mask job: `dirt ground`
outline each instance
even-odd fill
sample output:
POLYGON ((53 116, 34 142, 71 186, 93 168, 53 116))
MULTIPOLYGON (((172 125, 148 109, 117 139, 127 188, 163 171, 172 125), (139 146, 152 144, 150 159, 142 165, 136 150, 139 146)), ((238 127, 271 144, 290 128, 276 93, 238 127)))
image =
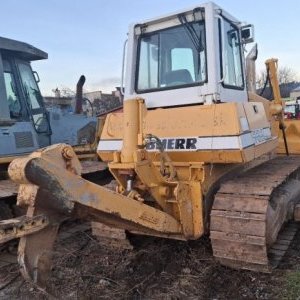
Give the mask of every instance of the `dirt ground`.
POLYGON ((196 242, 182 242, 146 237, 133 238, 134 250, 117 249, 100 242, 88 230, 78 232, 56 244, 54 254, 54 267, 49 280, 47 291, 43 291, 23 280, 19 273, 17 263, 12 263, 0 269, 0 299, 215 299, 297 299, 300 294, 300 231, 280 266, 270 274, 261 274, 248 271, 236 271, 219 265, 212 257, 212 252, 208 237, 196 242))

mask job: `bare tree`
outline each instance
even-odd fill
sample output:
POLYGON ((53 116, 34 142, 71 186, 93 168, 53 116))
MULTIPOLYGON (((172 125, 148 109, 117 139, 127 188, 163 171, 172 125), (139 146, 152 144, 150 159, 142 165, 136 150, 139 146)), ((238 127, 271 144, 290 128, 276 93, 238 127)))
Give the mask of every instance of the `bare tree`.
MULTIPOLYGON (((280 67, 278 71, 278 80, 280 85, 283 84, 284 84, 297 81, 297 75, 295 71, 292 68, 285 66, 281 67, 280 67)), ((265 83, 267 74, 266 71, 266 70, 262 71, 257 75, 257 88, 259 89, 263 87, 265 83)))
POLYGON ((264 71, 260 71, 260 72, 261 73, 257 74, 256 83, 257 89, 262 89, 265 83, 267 74, 265 69, 264 71))
POLYGON ((279 68, 278 75, 279 84, 283 84, 296 81, 297 79, 296 72, 292 69, 288 67, 284 66, 285 67, 279 68))

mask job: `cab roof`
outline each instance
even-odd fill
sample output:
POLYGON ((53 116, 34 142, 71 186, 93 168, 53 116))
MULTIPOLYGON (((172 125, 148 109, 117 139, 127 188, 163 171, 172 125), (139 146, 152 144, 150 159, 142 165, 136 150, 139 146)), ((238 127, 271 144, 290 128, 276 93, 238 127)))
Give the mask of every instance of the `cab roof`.
POLYGON ((187 14, 192 13, 194 9, 200 8, 204 8, 206 9, 210 7, 211 8, 215 10, 218 10, 225 16, 229 19, 235 22, 240 23, 237 19, 212 1, 207 1, 209 2, 203 2, 198 4, 200 5, 195 5, 192 7, 187 8, 179 10, 174 12, 159 16, 158 17, 142 21, 137 23, 131 24, 132 27, 135 27, 137 25, 150 25, 165 21, 172 19, 178 15, 179 14, 187 14))
POLYGON ((48 58, 48 53, 45 52, 29 44, 11 39, 0 37, 0 52, 5 54, 17 56, 17 57, 25 60, 32 61, 46 59, 48 58))

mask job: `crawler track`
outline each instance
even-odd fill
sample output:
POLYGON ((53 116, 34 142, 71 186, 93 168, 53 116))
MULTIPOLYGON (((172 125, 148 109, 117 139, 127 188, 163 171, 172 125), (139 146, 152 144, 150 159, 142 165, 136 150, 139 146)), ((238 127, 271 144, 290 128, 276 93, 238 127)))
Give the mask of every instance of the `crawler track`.
POLYGON ((295 202, 300 201, 300 183, 298 179, 300 171, 300 157, 278 157, 247 171, 233 180, 223 183, 215 198, 211 214, 211 240, 214 255, 221 264, 239 269, 246 269, 264 272, 270 272, 272 268, 277 266, 284 255, 297 231, 296 224, 286 221, 292 218, 292 208, 295 202))

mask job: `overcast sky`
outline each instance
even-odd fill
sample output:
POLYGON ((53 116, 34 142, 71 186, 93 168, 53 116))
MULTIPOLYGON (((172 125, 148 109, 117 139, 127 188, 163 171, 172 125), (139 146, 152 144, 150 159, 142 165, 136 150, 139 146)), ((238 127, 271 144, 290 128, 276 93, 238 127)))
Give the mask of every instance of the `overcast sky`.
MULTIPOLYGON (((120 85, 120 78, 123 46, 129 24, 202 3, 201 1, 185 0, 80 0, 0 0, 1 8, 1 19, 0 36, 2 36, 27 42, 49 53, 49 60, 33 63, 33 68, 38 71, 41 79, 40 86, 44 95, 51 94, 51 90, 57 87, 68 87, 74 90, 80 74, 87 75, 86 87, 89 91, 96 90, 109 91, 115 86, 120 85)), ((294 0, 279 1, 265 0, 253 0, 249 1, 237 0, 220 0, 215 2, 233 15, 239 20, 254 24, 255 28, 255 36, 259 48, 258 69, 263 69, 265 59, 271 57, 277 57, 281 66, 288 66, 300 74, 300 36, 299 31, 300 25, 300 1, 294 0)))

